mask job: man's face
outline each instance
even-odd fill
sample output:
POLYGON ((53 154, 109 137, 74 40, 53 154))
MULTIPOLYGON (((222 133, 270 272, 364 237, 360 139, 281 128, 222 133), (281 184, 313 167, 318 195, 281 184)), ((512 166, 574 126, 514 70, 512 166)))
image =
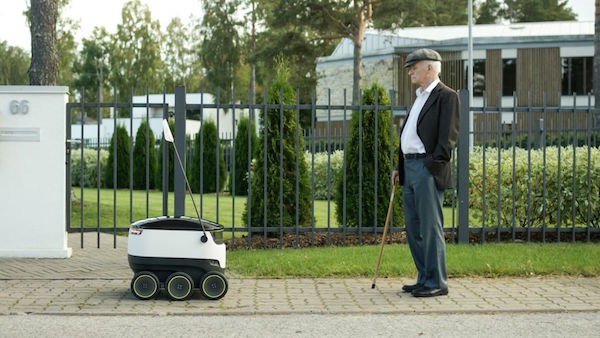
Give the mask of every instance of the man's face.
POLYGON ((420 61, 415 63, 408 67, 408 74, 411 78, 411 82, 421 87, 425 82, 427 78, 427 72, 429 71, 430 65, 422 61, 420 61))

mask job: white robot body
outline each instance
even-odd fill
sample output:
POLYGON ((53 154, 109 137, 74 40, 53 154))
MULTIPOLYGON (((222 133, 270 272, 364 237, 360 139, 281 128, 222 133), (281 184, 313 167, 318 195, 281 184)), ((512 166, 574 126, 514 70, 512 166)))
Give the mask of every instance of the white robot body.
MULTIPOLYGON (((137 222, 132 225, 128 241, 128 254, 132 256, 141 257, 155 257, 170 258, 193 259, 206 259, 218 261, 220 268, 224 269, 226 265, 226 247, 221 238, 221 244, 217 244, 210 231, 205 232, 208 239, 204 244, 202 240, 203 233, 200 229, 196 230, 145 229, 136 227, 136 223, 141 223, 137 222)), ((147 222, 147 219, 140 222, 147 222)))
POLYGON ((227 281, 224 275, 224 271, 226 264, 226 247, 223 243, 223 226, 212 222, 185 217, 158 217, 137 221, 131 225, 128 240, 128 262, 135 274, 131 283, 131 290, 138 299, 150 299, 156 296, 161 288, 165 288, 169 296, 175 300, 183 300, 190 297, 194 288, 199 288, 203 295, 209 299, 218 299, 224 296, 227 290, 227 281))

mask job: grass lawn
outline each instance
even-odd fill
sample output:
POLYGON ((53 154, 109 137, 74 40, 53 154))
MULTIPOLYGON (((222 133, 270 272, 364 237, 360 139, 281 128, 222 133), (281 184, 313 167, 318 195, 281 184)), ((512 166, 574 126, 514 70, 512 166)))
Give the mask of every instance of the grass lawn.
MULTIPOLYGON (((504 276, 529 276, 553 274, 600 276, 600 243, 555 244, 487 243, 483 245, 447 245, 447 263, 448 273, 450 277, 471 276, 499 277, 504 276)), ((228 270, 243 276, 274 277, 292 276, 319 277, 372 277, 380 247, 375 245, 364 246, 258 250, 237 249, 228 252, 228 270)), ((386 245, 379 276, 415 276, 415 270, 407 244, 386 245)), ((113 227, 113 189, 101 189, 100 194, 100 226, 113 227)), ((96 227, 97 222, 96 204, 98 195, 95 189, 84 189, 84 227, 96 227)), ((129 226, 129 190, 118 190, 116 207, 117 227, 129 226)), ((231 228, 233 211, 231 195, 219 194, 219 223, 231 228)), ((146 217, 146 191, 134 191, 132 198, 133 212, 131 218, 135 221, 146 217)), ((216 220, 216 205, 217 199, 215 194, 205 194, 202 202, 203 218, 216 220)), ((162 192, 150 192, 148 196, 149 217, 162 215, 162 192)), ((315 201, 316 227, 327 227, 327 201, 315 201)), ((78 201, 72 203, 71 225, 74 229, 80 226, 80 189, 73 188, 78 201)), ((243 225, 242 218, 246 197, 235 198, 235 225, 243 225)), ((444 215, 447 228, 452 225, 452 208, 444 208, 444 215)), ((186 215, 195 216, 191 200, 186 197, 186 215)), ((331 227, 337 227, 334 208, 335 204, 331 202, 331 227)), ((169 197, 169 214, 173 214, 173 193, 169 197)), ((200 197, 196 195, 196 203, 200 204, 200 197)), ((225 237, 230 238, 231 234, 226 232, 225 237)), ((236 231, 236 236, 244 234, 236 231)))
MULTIPOLYGON (((585 243, 547 244, 488 243, 483 245, 447 245, 447 269, 449 277, 480 276, 486 277, 555 275, 600 276, 600 244, 585 243)), ((234 250, 228 253, 228 269, 241 275, 263 277, 282 277, 286 276, 307 277, 373 277, 379 252, 380 246, 334 247, 300 249, 234 250)), ((385 245, 379 277, 416 276, 416 271, 407 245, 385 245)))
MULTIPOLYGON (((146 215, 146 192, 134 190, 132 194, 132 222, 148 217, 162 216, 162 191, 151 191, 148 195, 148 215, 146 215)), ((244 223, 242 217, 247 199, 246 196, 236 196, 234 205, 232 195, 219 193, 219 214, 218 222, 226 227, 231 227, 233 223, 232 215, 235 207, 235 225, 242 227, 244 223)), ((92 188, 84 188, 83 192, 84 200, 83 227, 96 227, 98 223, 97 217, 97 190, 92 188)), ((116 227, 128 227, 130 223, 130 195, 128 189, 119 189, 116 196, 116 227)), ((114 201, 112 189, 100 189, 100 215, 99 222, 101 227, 113 227, 114 223, 113 217, 114 201)), ((204 194, 202 200, 202 218, 213 221, 217 221, 217 199, 216 194, 204 194)), ((328 202, 324 200, 315 200, 315 211, 316 227, 328 227, 328 202)), ((73 191, 78 201, 72 202, 71 217, 71 228, 77 228, 81 226, 80 198, 81 194, 80 188, 74 186, 73 191)), ((332 200, 329 205, 330 211, 329 223, 331 227, 339 227, 335 214, 336 205, 332 200)), ((187 194, 186 199, 185 212, 187 216, 196 217, 195 211, 191 200, 187 194)), ((452 208, 444 208, 445 225, 449 228, 452 224, 452 208)), ((169 193, 169 215, 173 215, 173 193, 169 193)), ((196 194, 194 198, 200 212, 201 204, 200 195, 196 194)), ((457 214, 455 214, 455 224, 457 221, 457 214)))
MULTIPOLYGON (((132 194, 132 212, 131 221, 135 221, 149 217, 162 216, 162 191, 149 191, 148 196, 148 214, 146 214, 146 192, 134 190, 132 194)), ((130 193, 128 189, 119 189, 116 195, 116 227, 128 227, 130 223, 130 193)), ((112 189, 100 189, 100 227, 111 227, 115 224, 113 218, 114 202, 112 189)), ((84 213, 83 221, 84 227, 97 227, 97 189, 84 188, 84 213)), ((202 208, 202 217, 209 220, 217 221, 216 207, 217 201, 216 194, 204 194, 202 202, 199 195, 194 196, 198 209, 202 208)), ((231 196, 219 193, 219 223, 231 228, 232 223, 233 205, 231 196)), ((80 201, 81 189, 75 186, 73 190, 78 200, 72 203, 71 218, 71 227, 81 227, 80 201)), ((235 205, 236 225, 242 225, 242 215, 246 201, 246 196, 235 197, 235 205)), ((192 217, 196 217, 192 201, 187 194, 186 198, 185 215, 192 217)), ((173 215, 174 196, 172 191, 169 195, 168 215, 173 215)))

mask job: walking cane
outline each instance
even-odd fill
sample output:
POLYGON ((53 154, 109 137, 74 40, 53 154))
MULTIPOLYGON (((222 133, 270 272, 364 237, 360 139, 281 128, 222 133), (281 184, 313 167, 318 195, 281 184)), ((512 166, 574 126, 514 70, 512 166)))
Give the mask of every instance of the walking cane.
POLYGON ((379 269, 381 261, 383 250, 385 243, 386 236, 388 229, 390 219, 393 207, 393 204, 396 187, 396 182, 394 182, 390 199, 386 220, 382 237, 381 247, 380 251, 373 281, 371 288, 373 289, 375 288, 377 276, 379 269))

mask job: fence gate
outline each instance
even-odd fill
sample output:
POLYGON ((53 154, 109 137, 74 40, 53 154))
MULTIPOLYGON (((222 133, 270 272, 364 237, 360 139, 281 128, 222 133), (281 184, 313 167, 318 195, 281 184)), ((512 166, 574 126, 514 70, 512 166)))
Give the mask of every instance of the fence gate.
MULTIPOLYGON (((84 233, 96 232, 95 247, 100 247, 102 233, 112 234, 112 245, 116 248, 118 234, 128 232, 130 223, 138 219, 150 217, 150 203, 157 203, 150 199, 150 188, 157 188, 157 180, 152 181, 148 155, 152 152, 161 158, 162 190, 162 214, 168 215, 168 184, 169 180, 168 161, 168 148, 162 137, 151 136, 150 124, 145 122, 150 121, 151 111, 154 118, 157 114, 163 118, 169 118, 169 105, 166 100, 165 90, 159 103, 150 103, 148 90, 145 103, 133 103, 133 93, 128 103, 117 103, 116 91, 113 91, 114 102, 87 102, 83 95, 80 102, 69 102, 66 106, 66 211, 66 230, 70 233, 80 233, 81 248, 84 248, 84 233), (134 190, 134 149, 133 130, 145 125, 142 156, 145 160, 141 172, 135 172, 145 183, 144 191, 134 190), (111 129, 118 136, 112 138, 112 142, 102 143, 101 132, 105 128, 111 129), (108 147, 114 148, 114 154, 125 153, 125 166, 118 160, 124 156, 117 155, 114 160, 108 157, 108 147), (107 190, 100 190, 104 185, 109 186, 105 181, 105 175, 113 179, 112 190, 108 197, 107 190), (124 129, 128 139, 125 145, 119 141, 119 129, 124 129), (144 202, 145 193, 145 212, 136 212, 134 206, 144 202), (127 184, 120 185, 120 174, 128 177, 127 184), (117 208, 117 203, 123 206, 125 200, 129 200, 129 208, 117 208), (141 117, 134 117, 135 110, 144 112, 141 117), (101 166, 112 161, 112 167, 101 166), (96 143, 85 141, 88 139, 95 139, 96 143), (162 150, 162 154, 158 154, 157 148, 162 150), (124 173, 119 169, 127 167, 124 173), (74 131, 78 131, 78 135, 72 135, 74 131), (151 145, 156 137, 156 143, 151 145), (112 174, 107 172, 112 169, 112 174)), ((176 131, 176 138, 185 140, 185 137, 178 136, 176 131)))

